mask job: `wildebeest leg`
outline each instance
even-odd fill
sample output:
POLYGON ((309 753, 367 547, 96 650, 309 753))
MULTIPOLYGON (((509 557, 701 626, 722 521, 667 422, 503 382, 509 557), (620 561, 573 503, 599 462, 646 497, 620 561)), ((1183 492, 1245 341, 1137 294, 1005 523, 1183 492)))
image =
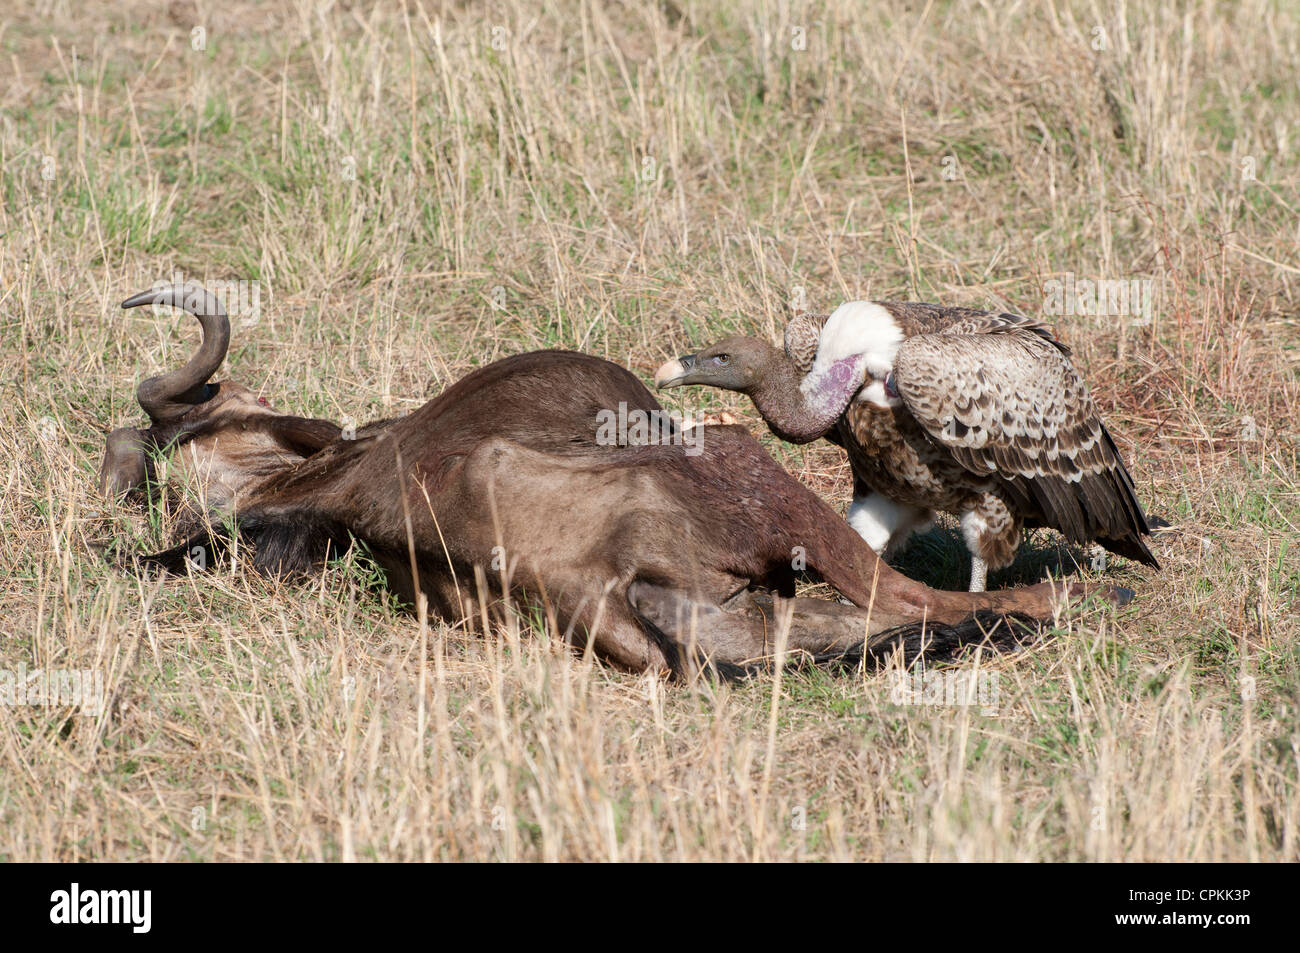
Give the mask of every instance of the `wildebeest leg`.
POLYGON ((569 641, 580 646, 587 637, 594 638, 593 649, 598 656, 628 671, 639 672, 649 671, 668 672, 677 669, 672 658, 673 646, 660 644, 652 630, 647 630, 639 624, 621 592, 613 590, 604 595, 603 603, 597 599, 564 614, 565 627, 570 629, 569 641))
POLYGON ((966 648, 978 645, 994 651, 1013 650, 1036 637, 1041 630, 1039 621, 1022 614, 981 610, 955 624, 945 624, 934 620, 914 621, 886 626, 878 625, 862 608, 815 598, 780 599, 763 592, 747 593, 750 613, 761 612, 771 626, 789 618, 790 638, 797 649, 810 653, 818 660, 856 660, 866 656, 870 665, 883 665, 896 650, 902 653, 904 664, 909 666, 920 656, 931 662, 947 660, 966 648), (817 648, 829 634, 835 640, 825 648, 817 648))
POLYGON ((720 605, 692 597, 683 590, 638 580, 628 588, 628 600, 642 621, 676 643, 684 658, 697 665, 712 664, 725 674, 735 674, 748 666, 771 658, 782 644, 787 651, 807 653, 818 659, 866 656, 880 664, 896 649, 901 650, 907 665, 921 655, 936 661, 952 655, 963 646, 987 643, 994 648, 1005 649, 1034 631, 1033 621, 1025 617, 1007 617, 991 612, 980 613, 957 625, 909 621, 901 624, 886 614, 875 615, 861 608, 814 598, 780 599, 761 592, 742 591, 720 605))
POLYGON ((481 629, 481 612, 487 607, 486 615, 502 624, 507 618, 501 613, 508 603, 528 616, 530 608, 536 608, 554 628, 554 633, 580 652, 589 647, 598 658, 630 672, 673 672, 672 646, 660 646, 653 632, 640 626, 626 599, 627 579, 611 579, 601 583, 597 573, 574 572, 552 567, 543 580, 522 570, 503 583, 510 591, 510 600, 499 597, 503 587, 499 574, 479 568, 459 579, 459 586, 446 586, 446 576, 422 575, 443 591, 437 594, 444 618, 465 620, 471 629, 481 629))
POLYGON ((639 624, 626 598, 626 580, 611 579, 602 584, 591 575, 551 570, 546 577, 544 587, 541 582, 525 587, 512 586, 514 601, 541 606, 554 621, 559 635, 580 651, 589 645, 597 656, 623 669, 635 672, 676 670, 674 646, 661 644, 654 630, 648 630, 639 624))
POLYGON ((99 476, 99 487, 101 492, 114 497, 119 497, 143 485, 148 478, 147 439, 143 431, 133 428, 117 428, 108 435, 105 454, 99 476))
POLYGON ((750 591, 739 592, 721 604, 692 596, 682 589, 639 580, 628 587, 628 600, 638 615, 674 641, 687 654, 736 665, 772 655, 778 644, 779 629, 785 628, 785 648, 821 654, 846 651, 862 644, 868 635, 890 628, 887 615, 871 619, 865 610, 824 600, 758 598, 750 591))

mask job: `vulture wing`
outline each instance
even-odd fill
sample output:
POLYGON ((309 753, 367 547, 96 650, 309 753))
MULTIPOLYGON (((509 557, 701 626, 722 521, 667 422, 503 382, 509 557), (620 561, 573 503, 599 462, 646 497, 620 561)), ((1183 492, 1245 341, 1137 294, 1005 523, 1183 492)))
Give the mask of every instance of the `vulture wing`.
POLYGON ((830 315, 801 311, 796 313, 787 324, 784 333, 784 348, 787 355, 801 373, 805 375, 809 373, 814 363, 820 341, 821 332, 830 315))
POLYGON ((1068 358, 1068 351, 1042 323, 1016 315, 983 314, 958 321, 938 332, 911 336, 899 348, 894 367, 894 386, 905 404, 933 441, 947 448, 962 466, 978 476, 993 476, 1002 481, 1025 514, 1041 513, 1042 521, 1080 545, 1095 540, 1114 552, 1154 566, 1158 564, 1141 538, 1150 531, 1131 480, 1083 382, 1068 358))

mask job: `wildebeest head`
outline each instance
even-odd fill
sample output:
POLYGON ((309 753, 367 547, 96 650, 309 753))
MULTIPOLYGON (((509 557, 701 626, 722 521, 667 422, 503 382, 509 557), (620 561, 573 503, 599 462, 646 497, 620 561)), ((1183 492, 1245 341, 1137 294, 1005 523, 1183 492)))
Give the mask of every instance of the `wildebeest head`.
POLYGON ((109 434, 99 480, 102 492, 117 496, 157 489, 156 463, 161 458, 170 459, 172 472, 197 490, 205 510, 230 511, 238 492, 253 480, 304 459, 340 436, 340 428, 329 421, 291 416, 275 411, 264 398, 237 382, 210 380, 226 356, 231 336, 228 314, 216 296, 196 284, 176 284, 133 295, 121 304, 124 309, 158 303, 180 308, 197 318, 203 333, 199 349, 183 367, 144 380, 137 389, 137 400, 151 421, 148 428, 118 428, 109 434))

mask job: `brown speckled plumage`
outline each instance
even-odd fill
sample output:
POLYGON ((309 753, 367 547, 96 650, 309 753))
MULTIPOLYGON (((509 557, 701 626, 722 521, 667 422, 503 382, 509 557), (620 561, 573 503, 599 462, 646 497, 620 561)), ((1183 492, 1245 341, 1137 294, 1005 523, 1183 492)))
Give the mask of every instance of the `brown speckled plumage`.
MULTIPOLYGON (((1069 351, 1044 324, 1022 316, 918 303, 879 302, 904 332, 889 380, 901 401, 895 408, 858 398, 849 403, 831 438, 846 448, 857 483, 897 503, 975 516, 973 549, 992 569, 1011 563, 1024 525, 1051 525, 1076 544, 1097 541, 1110 550, 1153 566, 1157 564, 1141 537, 1149 531, 1130 478, 1083 382, 1069 360, 1069 351)), ((785 329, 786 354, 806 374, 816 355, 818 337, 829 315, 797 313, 785 329)))

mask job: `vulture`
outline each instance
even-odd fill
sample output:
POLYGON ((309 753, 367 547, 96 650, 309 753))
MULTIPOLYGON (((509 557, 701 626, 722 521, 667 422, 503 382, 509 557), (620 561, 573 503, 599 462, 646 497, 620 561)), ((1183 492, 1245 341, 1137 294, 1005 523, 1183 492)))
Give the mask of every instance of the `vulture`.
POLYGON ((801 444, 824 436, 846 449, 856 484, 847 522, 880 554, 901 546, 913 532, 927 528, 938 510, 955 515, 972 558, 970 592, 984 591, 988 571, 1012 563, 1025 527, 1050 526, 1078 545, 1096 543, 1115 553, 1158 568, 1142 537, 1151 532, 1123 461, 1064 345, 1042 322, 1018 315, 923 303, 858 301, 842 304, 830 316, 799 313, 786 325, 784 350, 752 337, 731 336, 704 350, 665 363, 655 374, 655 386, 708 385, 747 394, 775 436, 801 444))

